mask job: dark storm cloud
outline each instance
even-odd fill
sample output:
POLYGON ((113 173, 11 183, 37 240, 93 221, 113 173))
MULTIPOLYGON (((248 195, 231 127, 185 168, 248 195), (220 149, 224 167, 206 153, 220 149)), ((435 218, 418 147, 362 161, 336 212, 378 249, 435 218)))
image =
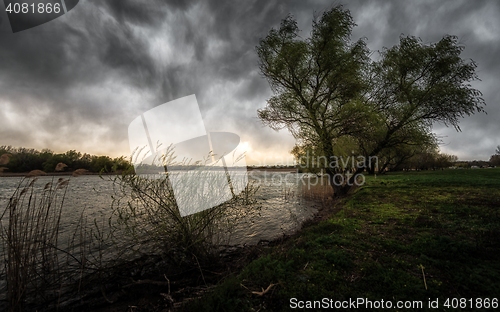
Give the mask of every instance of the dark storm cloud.
MULTIPOLYGON (((303 38, 309 35, 312 17, 339 3, 327 1, 266 1, 260 0, 240 2, 215 0, 207 1, 106 1, 85 0, 66 15, 42 26, 44 31, 28 31, 12 34, 0 33, 0 106, 0 117, 10 121, 0 124, 1 139, 9 144, 42 148, 55 137, 63 133, 50 147, 81 149, 74 143, 85 141, 92 152, 127 154, 127 127, 129 122, 139 114, 160 104, 195 93, 200 105, 207 129, 219 131, 233 131, 252 144, 254 150, 274 148, 286 153, 294 143, 289 134, 277 134, 262 125, 256 117, 256 110, 264 106, 271 92, 267 82, 259 74, 255 45, 290 12, 297 19, 303 38), (14 122, 23 123, 21 129, 12 129, 14 122)), ((478 75, 484 80, 474 85, 484 93, 489 115, 478 115, 463 120, 461 126, 464 131, 458 134, 437 125, 436 129, 447 135, 449 150, 460 151, 453 143, 458 141, 469 150, 485 155, 489 144, 477 144, 478 136, 491 137, 500 131, 498 123, 500 97, 497 93, 500 49, 499 6, 495 1, 428 1, 414 2, 392 1, 346 1, 345 7, 350 9, 357 25, 353 33, 353 40, 366 36, 370 49, 377 50, 397 44, 401 33, 418 36, 425 42, 435 42, 446 34, 456 34, 466 47, 463 55, 478 62, 478 75)))
POLYGON ((0 68, 1 90, 0 101, 11 103, 10 108, 10 116, 17 116, 15 127, 23 129, 25 133, 30 133, 31 141, 10 134, 5 123, 0 128, 3 141, 15 145, 29 145, 41 148, 42 134, 51 133, 54 138, 50 147, 55 148, 59 145, 78 147, 78 143, 95 141, 85 136, 98 135, 104 137, 117 128, 123 130, 109 136, 125 140, 121 113, 124 99, 115 95, 123 93, 123 89, 132 89, 147 85, 147 81, 154 81, 151 58, 139 51, 146 49, 145 38, 133 35, 130 24, 122 25, 102 11, 83 2, 67 15, 41 26, 42 30, 28 31, 12 34, 4 32, 0 34, 0 68), (95 131, 103 127, 108 130, 95 131))
MULTIPOLYGON (((103 1, 97 0, 90 0, 91 4, 99 8, 101 8, 112 16, 119 24, 123 25, 127 23, 144 26, 154 26, 158 24, 165 15, 165 7, 161 7, 162 1, 153 0, 145 1, 115 0, 109 0, 103 1)), ((171 3, 173 7, 177 7, 182 10, 186 9, 189 5, 189 1, 176 1, 171 3)))

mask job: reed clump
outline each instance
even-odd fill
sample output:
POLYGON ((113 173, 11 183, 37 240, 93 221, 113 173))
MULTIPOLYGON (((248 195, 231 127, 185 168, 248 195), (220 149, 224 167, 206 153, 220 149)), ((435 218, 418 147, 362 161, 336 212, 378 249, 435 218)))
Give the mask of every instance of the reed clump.
POLYGON ((42 190, 37 190, 35 186, 37 178, 23 180, 15 191, 1 217, 0 234, 5 263, 4 271, 7 290, 7 300, 11 311, 22 311, 27 302, 41 300, 48 300, 57 295, 57 290, 53 286, 57 284, 60 277, 58 273, 59 263, 58 251, 59 227, 66 189, 69 181, 61 178, 56 183, 50 182, 45 184, 42 190))
MULTIPOLYGON (((65 224, 64 205, 70 180, 61 178, 35 177, 22 179, 0 215, 0 257, 4 258, 4 264, 0 269, 0 310, 19 311, 38 311, 61 310, 72 306, 77 297, 80 302, 86 302, 83 298, 112 277, 124 273, 119 270, 121 264, 144 255, 159 254, 164 261, 176 269, 186 265, 198 268, 203 279, 203 266, 216 259, 223 248, 229 244, 231 233, 238 221, 244 219, 256 202, 254 197, 259 187, 244 179, 239 181, 223 174, 221 179, 220 171, 201 170, 192 175, 181 192, 174 193, 168 173, 152 179, 141 175, 126 173, 114 178, 115 192, 111 216, 92 220, 82 212, 79 220, 70 224, 65 224), (201 197, 195 198, 192 187, 199 185, 200 179, 211 188, 210 198, 216 201, 220 195, 220 201, 215 207, 187 215, 182 215, 176 200, 181 199, 200 203, 201 197)), ((77 175, 87 173, 81 169, 77 175)), ((105 298, 105 291, 100 289, 105 298)))
POLYGON ((102 251, 102 245, 98 243, 104 238, 104 227, 98 228, 96 222, 92 226, 83 214, 79 221, 75 223, 73 229, 66 228, 66 233, 62 236, 61 229, 61 221, 65 199, 70 180, 61 178, 49 182, 39 183, 39 177, 22 179, 0 216, 0 254, 4 259, 4 266, 0 270, 0 310, 18 311, 39 310, 42 306, 45 310, 56 309, 65 301, 70 300, 83 289, 82 281, 86 280, 92 273, 103 271, 103 263, 98 256, 102 251))
MULTIPOLYGON (((196 266, 203 260, 209 262, 215 260, 222 247, 229 245, 231 233, 238 221, 243 219, 255 205, 254 197, 259 187, 243 179, 239 179, 209 165, 177 163, 172 149, 168 149, 162 157, 162 169, 177 166, 184 169, 157 174, 144 174, 128 173, 114 178, 115 191, 112 223, 116 233, 126 233, 121 238, 129 239, 128 246, 135 245, 141 247, 148 246, 172 259, 176 263, 188 263, 193 259, 196 266), (195 213, 182 214, 178 204, 180 202, 189 207, 196 207, 207 200, 220 203, 214 206, 195 213), (175 192, 171 181, 177 181, 175 192)), ((247 174, 243 170, 240 174, 247 174)))

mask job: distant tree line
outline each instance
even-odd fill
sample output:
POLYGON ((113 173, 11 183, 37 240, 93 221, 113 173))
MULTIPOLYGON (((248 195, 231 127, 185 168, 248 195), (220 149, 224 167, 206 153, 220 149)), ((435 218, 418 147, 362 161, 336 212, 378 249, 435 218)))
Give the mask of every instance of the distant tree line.
POLYGON ((491 156, 489 161, 491 165, 496 166, 500 166, 500 145, 498 145, 495 154, 491 156))
POLYGON ((393 171, 400 170, 433 170, 452 167, 459 168, 467 168, 476 167, 483 168, 495 166, 500 166, 500 146, 498 146, 495 154, 490 157, 489 161, 484 160, 462 161, 458 161, 458 156, 441 153, 437 148, 427 148, 416 153, 402 162, 394 166, 389 166, 388 169, 393 171))
MULTIPOLYGON (((420 146, 401 146, 380 155, 373 167, 374 171, 381 173, 389 171, 426 170, 435 170, 447 168, 455 166, 458 160, 458 156, 441 153, 436 144, 429 144, 420 146)), ((317 148, 312 146, 306 147, 297 144, 291 151, 297 162, 297 165, 302 172, 320 173, 323 169, 325 165, 310 160, 321 159, 321 152, 317 148)), ((357 163, 360 157, 353 154, 349 156, 347 152, 339 150, 337 153, 343 159, 339 161, 352 166, 352 163, 357 163)), ((352 167, 346 169, 353 170, 352 167)), ((352 148, 350 145, 348 148, 352 148)))
POLYGON ((454 166, 458 160, 458 156, 440 153, 438 149, 425 149, 400 162, 390 165, 386 168, 391 171, 410 170, 435 170, 447 168, 454 166))
POLYGON ((106 156, 91 155, 86 153, 83 154, 74 150, 70 150, 64 153, 56 153, 48 149, 44 149, 40 151, 30 148, 25 148, 21 147, 17 148, 10 146, 0 146, 0 163, 1 171, 5 172, 18 173, 29 172, 33 170, 41 170, 48 173, 59 171, 73 171, 81 169, 96 173, 103 172, 119 172, 132 168, 131 164, 124 156, 113 158, 106 156))

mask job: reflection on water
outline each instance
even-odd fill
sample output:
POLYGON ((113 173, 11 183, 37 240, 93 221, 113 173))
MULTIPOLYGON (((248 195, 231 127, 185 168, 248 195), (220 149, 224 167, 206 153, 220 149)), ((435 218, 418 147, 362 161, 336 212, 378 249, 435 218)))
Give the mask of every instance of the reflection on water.
MULTIPOLYGON (((318 204, 304 199, 299 195, 304 187, 301 173, 285 172, 248 171, 248 181, 255 187, 259 187, 255 195, 255 203, 251 206, 243 206, 237 209, 245 209, 245 216, 235 227, 230 244, 254 244, 262 240, 272 240, 284 234, 289 234, 298 228, 302 222, 311 217, 317 210, 318 204)), ((72 235, 83 214, 88 220, 101 222, 108 219, 111 214, 114 190, 112 178, 108 177, 101 178, 97 176, 82 176, 71 178, 65 197, 61 221, 60 235, 63 240, 72 235)), ((7 177, 0 177, 0 206, 2 214, 10 198, 23 178, 7 177)), ((46 177, 39 177, 35 187, 41 189, 48 182, 57 181, 58 177, 46 177)), ((1 220, 6 225, 6 216, 1 220)))
POLYGON ((245 219, 237 225, 234 234, 233 244, 253 244, 257 243, 261 240, 271 240, 283 235, 293 233, 306 220, 312 217, 319 207, 319 204, 305 200, 301 195, 303 186, 302 174, 287 172, 249 171, 249 181, 260 188, 255 195, 256 205, 261 209, 253 209, 245 219))

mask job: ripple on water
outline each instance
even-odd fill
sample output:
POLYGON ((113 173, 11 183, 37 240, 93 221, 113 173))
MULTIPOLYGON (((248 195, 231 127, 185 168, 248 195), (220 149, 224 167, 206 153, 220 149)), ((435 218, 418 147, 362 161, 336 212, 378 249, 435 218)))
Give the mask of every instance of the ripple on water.
MULTIPOLYGON (((260 186, 255 196, 256 202, 253 207, 259 207, 259 209, 245 207, 245 216, 236 225, 232 237, 231 244, 254 244, 261 240, 271 240, 296 230, 302 222, 314 215, 316 208, 309 202, 302 200, 298 195, 298 189, 301 175, 296 173, 260 172, 250 172, 249 181, 255 183, 254 186, 260 186)), ((63 241, 75 234, 75 228, 79 223, 82 216, 86 217, 88 222, 93 222, 94 219, 102 222, 111 216, 112 208, 113 183, 111 178, 107 177, 90 176, 70 177, 70 182, 65 196, 60 226, 60 234, 63 241)), ((0 177, 0 206, 3 210, 22 179, 18 178, 0 177)), ((41 190, 46 183, 58 181, 58 177, 40 176, 35 186, 37 190, 41 190)))

